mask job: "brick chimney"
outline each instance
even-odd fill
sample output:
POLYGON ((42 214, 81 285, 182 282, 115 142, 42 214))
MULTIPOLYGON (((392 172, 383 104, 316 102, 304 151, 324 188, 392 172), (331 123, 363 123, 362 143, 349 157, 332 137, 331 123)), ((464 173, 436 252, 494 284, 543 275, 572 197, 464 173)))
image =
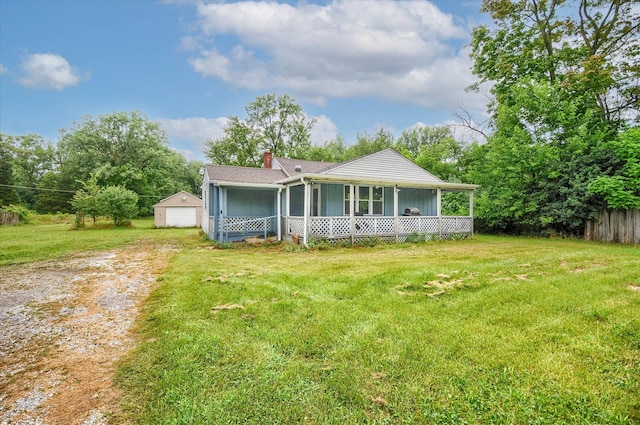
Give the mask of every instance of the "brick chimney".
POLYGON ((263 168, 267 169, 271 169, 272 167, 273 154, 269 151, 265 151, 267 152, 264 152, 263 161, 263 168))

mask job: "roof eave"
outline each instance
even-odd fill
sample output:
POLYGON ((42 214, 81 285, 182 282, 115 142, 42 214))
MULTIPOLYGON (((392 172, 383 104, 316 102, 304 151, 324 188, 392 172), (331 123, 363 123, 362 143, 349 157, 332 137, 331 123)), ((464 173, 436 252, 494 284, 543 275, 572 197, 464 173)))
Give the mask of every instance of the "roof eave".
POLYGON ((303 180, 308 180, 329 182, 342 183, 362 183, 386 186, 395 186, 420 188, 473 190, 477 189, 480 185, 471 184, 446 182, 442 181, 438 182, 431 182, 396 179, 381 179, 343 175, 332 175, 322 174, 306 173, 297 175, 277 181, 280 185, 285 185, 303 180))
POLYGON ((243 182, 225 181, 217 180, 213 181, 212 179, 211 183, 218 186, 232 187, 257 188, 280 189, 286 187, 282 184, 274 183, 257 183, 243 182))

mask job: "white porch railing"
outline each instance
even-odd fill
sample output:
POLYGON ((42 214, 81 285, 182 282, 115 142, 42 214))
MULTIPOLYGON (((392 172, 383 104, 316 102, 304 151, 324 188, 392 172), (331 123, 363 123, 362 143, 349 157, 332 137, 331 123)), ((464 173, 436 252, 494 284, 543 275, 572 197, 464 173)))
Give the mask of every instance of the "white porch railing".
MULTIPOLYGON (((396 236, 403 239, 412 234, 433 235, 472 234, 472 218, 467 216, 408 216, 396 217, 380 216, 365 217, 359 216, 353 217, 353 229, 350 216, 334 216, 332 217, 308 217, 308 236, 315 238, 325 238, 330 239, 351 237, 352 231, 354 237, 383 237, 396 236)), ((303 236, 304 232, 304 217, 283 217, 283 234, 303 236)))
MULTIPOLYGON (((278 216, 256 217, 244 216, 246 217, 219 217, 217 231, 222 233, 222 240, 227 240, 230 234, 236 234, 263 233, 265 238, 267 237, 268 233, 275 232, 275 223, 278 216)), ((212 217, 210 219, 210 229, 212 230, 216 218, 212 217)))

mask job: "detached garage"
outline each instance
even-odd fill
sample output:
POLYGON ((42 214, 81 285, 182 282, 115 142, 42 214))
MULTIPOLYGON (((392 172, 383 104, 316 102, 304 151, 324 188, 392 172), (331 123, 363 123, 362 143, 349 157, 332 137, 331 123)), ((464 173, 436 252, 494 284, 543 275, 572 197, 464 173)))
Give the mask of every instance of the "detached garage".
POLYGON ((200 227, 202 215, 202 200, 184 191, 180 192, 162 200, 154 206, 154 223, 155 227, 200 227))

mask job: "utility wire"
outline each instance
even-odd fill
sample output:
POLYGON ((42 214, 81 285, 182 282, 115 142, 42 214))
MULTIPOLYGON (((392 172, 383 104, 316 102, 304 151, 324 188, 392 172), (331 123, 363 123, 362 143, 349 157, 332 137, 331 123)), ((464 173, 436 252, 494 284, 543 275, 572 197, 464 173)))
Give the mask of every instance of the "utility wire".
MULTIPOLYGON (((8 187, 22 189, 36 190, 45 191, 57 192, 74 193, 77 191, 73 190, 55 189, 45 188, 31 187, 15 185, 1 184, 0 183, 0 187, 8 187)), ((163 198, 163 196, 157 195, 138 195, 138 197, 157 198, 163 198)))
POLYGON ((5 187, 17 188, 22 189, 41 190, 45 191, 62 192, 75 193, 76 191, 71 190, 53 189, 45 188, 29 187, 16 185, 0 184, 0 186, 5 187))

